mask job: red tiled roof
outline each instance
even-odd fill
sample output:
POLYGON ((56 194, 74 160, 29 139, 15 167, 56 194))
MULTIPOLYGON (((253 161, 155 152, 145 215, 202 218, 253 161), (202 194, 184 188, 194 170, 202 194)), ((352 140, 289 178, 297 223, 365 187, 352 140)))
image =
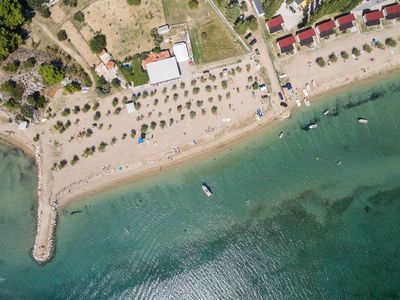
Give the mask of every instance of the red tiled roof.
POLYGON ((277 42, 277 43, 281 49, 290 45, 294 44, 296 42, 294 37, 292 36, 294 35, 289 35, 291 36, 288 36, 278 41, 277 42))
POLYGON ((400 13, 400 4, 396 4, 388 6, 385 9, 388 15, 389 14, 396 14, 400 13))
POLYGON ((319 31, 319 32, 323 32, 331 30, 336 27, 335 23, 333 22, 335 21, 329 20, 327 21, 326 21, 318 25, 317 26, 317 27, 319 31))
POLYGON ((367 21, 376 20, 380 19, 384 17, 382 12, 377 10, 378 11, 375 11, 369 12, 365 14, 365 17, 367 21))
POLYGON ((310 38, 316 35, 315 30, 313 28, 309 28, 309 29, 303 31, 297 34, 298 39, 301 40, 305 40, 310 38))
POLYGON ((275 16, 271 19, 266 21, 266 24, 269 29, 271 29, 278 26, 283 24, 284 22, 283 17, 280 15, 276 15, 278 16, 275 16))
POLYGON ((114 68, 115 67, 115 63, 114 62, 110 60, 111 61, 109 61, 106 63, 106 67, 110 70, 114 68))
POLYGON ((349 14, 342 16, 338 18, 337 19, 337 20, 340 26, 341 25, 342 25, 350 23, 354 21, 355 19, 355 17, 353 13, 349 13, 349 14))
POLYGON ((146 59, 142 61, 142 66, 145 71, 146 69, 146 65, 149 63, 165 59, 170 57, 170 54, 169 50, 165 50, 158 53, 150 53, 146 59))

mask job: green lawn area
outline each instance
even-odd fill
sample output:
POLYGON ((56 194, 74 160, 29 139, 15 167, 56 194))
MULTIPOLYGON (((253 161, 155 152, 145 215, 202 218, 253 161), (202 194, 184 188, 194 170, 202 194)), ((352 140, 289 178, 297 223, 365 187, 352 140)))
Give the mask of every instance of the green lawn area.
POLYGON ((188 0, 163 0, 165 18, 167 23, 172 24, 182 23, 188 21, 189 31, 195 63, 199 64, 212 62, 232 57, 238 56, 245 53, 245 51, 226 26, 220 19, 212 8, 209 3, 200 1, 197 9, 190 9, 188 6, 188 0))
POLYGON ((131 67, 124 67, 120 65, 119 69, 124 78, 129 82, 133 82, 134 86, 138 86, 146 84, 149 82, 149 79, 146 71, 142 70, 141 64, 142 62, 142 57, 138 56, 134 56, 136 57, 133 57, 131 63, 131 67))

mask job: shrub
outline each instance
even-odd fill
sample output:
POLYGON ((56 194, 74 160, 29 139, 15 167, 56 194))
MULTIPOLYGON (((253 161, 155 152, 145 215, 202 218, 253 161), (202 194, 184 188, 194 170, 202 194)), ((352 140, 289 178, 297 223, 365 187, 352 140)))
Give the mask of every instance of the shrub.
POLYGON ((363 45, 363 50, 368 53, 371 53, 372 51, 372 47, 370 45, 366 44, 363 45))
POLYGON ((36 63, 36 59, 33 57, 31 57, 26 60, 22 62, 22 67, 25 69, 29 69, 33 67, 36 63))
POLYGON ((198 94, 200 90, 200 88, 198 87, 194 87, 192 92, 194 93, 192 94, 198 94))
POLYGON ((80 111, 80 106, 76 105, 75 107, 74 105, 73 112, 74 114, 78 114, 80 111))
POLYGON ((148 125, 146 124, 142 124, 141 127, 141 132, 146 132, 148 129, 148 125))
POLYGON ((58 169, 62 169, 66 166, 68 162, 64 159, 60 161, 58 165, 58 169))
POLYGON ((63 0, 63 4, 71 7, 76 7, 78 2, 78 0, 63 0))
POLYGON ((357 57, 361 55, 361 53, 359 49, 355 47, 353 47, 352 52, 353 55, 357 57))
POLYGON ((150 128, 153 130, 156 128, 157 124, 155 121, 152 121, 150 124, 150 128))
POLYGON ((349 54, 345 51, 341 51, 340 56, 341 54, 341 57, 345 60, 349 58, 349 54))
POLYGON ((107 45, 106 37, 104 34, 98 33, 89 41, 89 45, 91 49, 94 53, 100 53, 107 45))
POLYGON ((59 41, 62 41, 67 40, 68 36, 65 30, 61 30, 57 33, 57 37, 59 41))
POLYGON ((106 142, 102 141, 99 145, 98 149, 100 152, 104 152, 106 148, 108 145, 106 142))
POLYGON ((85 20, 85 16, 83 12, 81 11, 79 11, 74 14, 74 19, 79 22, 83 22, 85 20))
POLYGON ((72 166, 76 164, 79 160, 79 156, 75 154, 71 160, 70 163, 72 166))
POLYGON ((196 9, 198 6, 198 0, 189 0, 189 3, 188 4, 190 9, 196 9))
POLYGON ((112 101, 112 106, 115 107, 117 106, 119 101, 117 97, 114 97, 112 101))
POLYGON ((217 106, 213 106, 211 110, 213 114, 216 114, 218 109, 217 106))
POLYGON ((166 121, 165 120, 161 120, 160 123, 160 127, 161 129, 165 128, 166 124, 166 121))
POLYGON ((76 81, 72 81, 72 82, 66 85, 64 89, 65 91, 66 92, 70 94, 74 93, 81 90, 81 85, 80 83, 76 81))
POLYGON ((64 108, 64 109, 61 114, 64 118, 65 117, 69 116, 71 111, 70 108, 64 108))
POLYGON ((203 103, 203 101, 199 100, 196 102, 196 104, 199 108, 202 107, 203 103))
POLYGON ((1 91, 9 95, 13 100, 18 101, 22 99, 23 94, 25 90, 23 85, 20 83, 10 79, 0 85, 0 91, 1 91))
POLYGON ((93 117, 94 121, 98 121, 100 119, 101 115, 102 114, 98 111, 96 111, 93 117))
POLYGON ((137 6, 141 4, 141 0, 127 0, 127 3, 130 5, 136 5, 137 6))
POLYGON ((89 111, 91 107, 90 104, 86 103, 83 107, 82 111, 85 113, 89 111))
POLYGON ((63 70, 60 68, 52 64, 43 64, 39 67, 38 72, 41 76, 45 84, 52 85, 56 84, 60 82, 64 79, 65 74, 63 70))
POLYGON ((221 85, 223 89, 226 89, 228 85, 227 81, 225 80, 221 82, 221 85))
POLYGON ((390 47, 394 47, 398 44, 397 43, 393 38, 388 38, 385 40, 385 44, 390 47))
POLYGON ((316 63, 321 67, 324 67, 326 64, 325 60, 321 57, 319 57, 316 59, 316 63))
POLYGON ((190 116, 193 120, 196 116, 196 112, 194 111, 190 111, 190 116))
POLYGON ((335 63, 337 62, 337 57, 335 53, 333 51, 328 57, 330 62, 335 63))
POLYGON ((187 101, 185 105, 186 109, 190 110, 191 106, 192 105, 190 101, 188 101, 188 103, 187 101))
POLYGON ((20 64, 20 62, 16 60, 13 61, 4 66, 3 69, 4 70, 7 72, 13 73, 16 72, 20 64))

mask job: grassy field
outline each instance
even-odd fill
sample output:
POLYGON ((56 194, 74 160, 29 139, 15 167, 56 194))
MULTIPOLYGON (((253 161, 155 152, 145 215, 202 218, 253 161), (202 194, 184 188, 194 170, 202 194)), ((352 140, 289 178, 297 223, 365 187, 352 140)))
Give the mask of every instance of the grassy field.
POLYGON ((165 18, 168 24, 174 24, 188 22, 190 37, 195 62, 199 64, 212 62, 240 55, 245 53, 240 44, 235 39, 233 35, 225 25, 219 18, 208 2, 199 2, 198 8, 194 9, 189 9, 187 0, 163 0, 165 18))

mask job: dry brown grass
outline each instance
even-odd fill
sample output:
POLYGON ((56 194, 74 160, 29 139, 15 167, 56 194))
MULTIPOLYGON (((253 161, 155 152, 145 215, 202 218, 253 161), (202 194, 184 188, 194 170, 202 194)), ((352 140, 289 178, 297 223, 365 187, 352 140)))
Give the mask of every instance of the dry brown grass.
POLYGON ((100 0, 91 4, 83 10, 85 14, 85 20, 89 27, 95 31, 100 31, 107 36, 107 48, 117 59, 122 59, 129 55, 139 52, 147 51, 153 48, 154 44, 150 34, 151 29, 159 26, 165 23, 162 4, 160 0, 144 0, 140 6, 132 6, 128 5, 126 0, 100 0))

